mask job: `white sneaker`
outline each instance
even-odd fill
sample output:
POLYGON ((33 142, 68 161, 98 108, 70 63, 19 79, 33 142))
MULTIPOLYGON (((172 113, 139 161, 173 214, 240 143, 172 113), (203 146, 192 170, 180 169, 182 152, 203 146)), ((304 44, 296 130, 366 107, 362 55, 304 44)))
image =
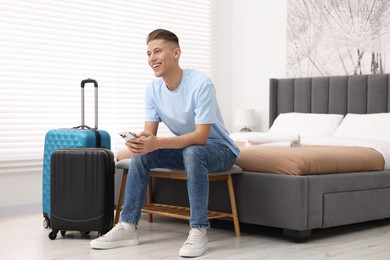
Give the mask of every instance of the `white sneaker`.
POLYGON ((192 228, 189 233, 189 235, 187 239, 181 248, 179 252, 180 256, 185 257, 197 257, 202 255, 203 253, 207 251, 208 247, 208 242, 206 234, 206 229, 204 228, 199 229, 197 228, 192 228))
POLYGON ((122 224, 118 223, 108 232, 104 235, 96 239, 91 241, 90 244, 91 248, 98 249, 110 249, 119 247, 130 246, 134 246, 139 244, 139 240, 138 233, 137 229, 136 229, 132 232, 125 230, 122 224))

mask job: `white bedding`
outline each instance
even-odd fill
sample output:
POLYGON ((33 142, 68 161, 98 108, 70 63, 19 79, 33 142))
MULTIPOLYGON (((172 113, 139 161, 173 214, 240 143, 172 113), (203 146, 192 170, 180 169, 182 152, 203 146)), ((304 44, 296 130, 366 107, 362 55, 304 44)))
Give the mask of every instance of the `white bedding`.
POLYGON ((245 141, 245 146, 259 145, 262 146, 288 146, 311 145, 342 146, 350 146, 365 147, 374 149, 383 155, 385 162, 384 170, 390 170, 390 137, 389 133, 390 121, 390 113, 356 114, 347 114, 343 120, 343 115, 314 114, 300 113, 287 113, 279 115, 276 119, 269 132, 265 133, 248 133, 235 136, 232 139, 236 141, 245 141))
POLYGON ((246 132, 242 133, 234 133, 230 134, 230 137, 235 141, 242 141, 246 142, 246 146, 257 145, 265 144, 270 143, 285 142, 291 144, 299 144, 300 140, 300 138, 299 134, 295 133, 282 133, 260 132, 246 132))

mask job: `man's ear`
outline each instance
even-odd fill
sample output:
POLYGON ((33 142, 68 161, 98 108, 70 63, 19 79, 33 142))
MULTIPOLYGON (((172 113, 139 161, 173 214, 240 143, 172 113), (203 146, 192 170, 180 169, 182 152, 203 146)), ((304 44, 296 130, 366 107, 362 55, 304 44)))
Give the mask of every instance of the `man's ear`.
POLYGON ((174 51, 174 57, 176 60, 180 58, 181 53, 181 49, 180 48, 176 48, 174 51))

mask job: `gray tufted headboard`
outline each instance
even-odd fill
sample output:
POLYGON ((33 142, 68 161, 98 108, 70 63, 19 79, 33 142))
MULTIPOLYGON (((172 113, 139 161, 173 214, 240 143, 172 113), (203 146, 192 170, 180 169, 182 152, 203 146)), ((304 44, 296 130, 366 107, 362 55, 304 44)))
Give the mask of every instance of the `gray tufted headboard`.
POLYGON ((374 75, 362 75, 340 76, 281 79, 270 79, 270 107, 269 122, 270 126, 280 113, 294 112, 309 113, 342 114, 352 113, 363 114, 371 113, 390 112, 390 74, 376 74, 374 75))

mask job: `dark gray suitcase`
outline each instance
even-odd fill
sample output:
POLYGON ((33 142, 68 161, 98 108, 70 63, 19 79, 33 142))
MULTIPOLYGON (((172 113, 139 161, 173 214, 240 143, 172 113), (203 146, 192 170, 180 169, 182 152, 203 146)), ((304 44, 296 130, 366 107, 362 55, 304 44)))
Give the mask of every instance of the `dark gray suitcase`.
POLYGON ((88 233, 91 231, 97 231, 101 235, 109 231, 113 227, 114 204, 114 179, 115 167, 114 156, 111 150, 101 148, 70 148, 55 150, 51 157, 51 163, 50 204, 51 210, 50 221, 52 230, 49 234, 49 238, 53 240, 57 237, 57 233, 61 230, 61 235, 65 235, 66 231, 79 231, 82 233, 88 233))

